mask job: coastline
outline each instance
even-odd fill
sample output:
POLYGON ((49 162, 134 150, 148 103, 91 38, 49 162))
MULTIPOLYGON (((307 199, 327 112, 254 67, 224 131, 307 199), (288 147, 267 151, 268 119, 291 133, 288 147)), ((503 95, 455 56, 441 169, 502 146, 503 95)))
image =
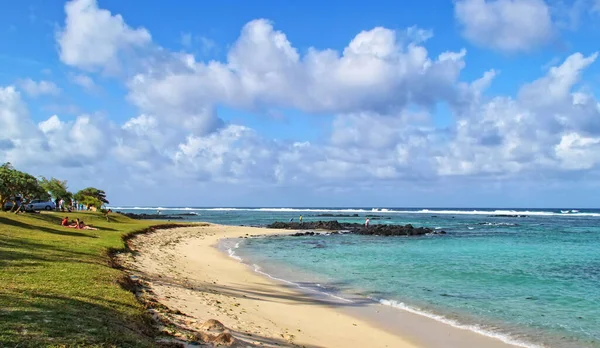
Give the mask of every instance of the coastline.
POLYGON ((139 235, 129 241, 130 248, 135 252, 122 260, 133 276, 142 280, 151 298, 171 309, 169 320, 185 332, 202 332, 200 324, 209 319, 216 319, 225 325, 238 342, 245 346, 364 347, 515 347, 499 340, 445 324, 430 318, 378 304, 364 303, 345 304, 339 300, 312 296, 293 285, 261 275, 216 247, 221 239, 240 238, 256 235, 289 234, 295 231, 209 224, 165 230, 139 235), (386 316, 395 320, 389 325, 380 325, 381 320, 375 320, 377 316, 386 316))

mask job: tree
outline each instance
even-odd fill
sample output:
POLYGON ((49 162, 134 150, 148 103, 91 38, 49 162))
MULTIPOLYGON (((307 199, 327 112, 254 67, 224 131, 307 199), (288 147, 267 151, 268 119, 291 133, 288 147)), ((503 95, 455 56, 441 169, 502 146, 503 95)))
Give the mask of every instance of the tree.
POLYGON ((67 181, 62 181, 55 178, 47 179, 43 176, 40 181, 40 185, 48 192, 55 201, 62 199, 68 204, 72 203, 73 194, 68 191, 67 181))
POLYGON ((107 200, 105 191, 97 189, 92 187, 88 187, 78 192, 74 195, 75 200, 88 207, 93 206, 99 210, 104 204, 109 204, 109 201, 107 200))
POLYGON ((2 210, 7 202, 14 198, 15 185, 16 175, 16 171, 8 161, 1 166, 0 167, 0 210, 2 210))
POLYGON ((27 204, 34 199, 49 199, 49 195, 40 185, 37 179, 32 175, 17 170, 9 163, 5 163, 0 168, 0 201, 2 209, 7 202, 12 201, 13 205, 12 210, 17 208, 16 212, 20 211, 23 205, 27 204), (17 198, 21 198, 21 204, 17 206, 17 198))
POLYGON ((46 190, 42 187, 40 185, 37 179, 33 176, 27 173, 17 171, 17 192, 22 198, 21 204, 16 211, 17 213, 25 206, 34 199, 38 199, 49 200, 50 196, 46 190))

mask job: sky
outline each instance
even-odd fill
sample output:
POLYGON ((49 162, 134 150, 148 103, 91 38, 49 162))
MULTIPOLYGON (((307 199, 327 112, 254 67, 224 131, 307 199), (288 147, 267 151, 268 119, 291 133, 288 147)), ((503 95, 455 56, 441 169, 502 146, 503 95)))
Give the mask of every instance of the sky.
POLYGON ((67 180, 72 191, 92 186, 105 190, 112 205, 152 206, 411 207, 600 207, 600 61, 600 0, 426 0, 409 2, 389 1, 258 1, 180 2, 97 0, 32 0, 1 3, 0 11, 0 160, 35 175, 67 180))

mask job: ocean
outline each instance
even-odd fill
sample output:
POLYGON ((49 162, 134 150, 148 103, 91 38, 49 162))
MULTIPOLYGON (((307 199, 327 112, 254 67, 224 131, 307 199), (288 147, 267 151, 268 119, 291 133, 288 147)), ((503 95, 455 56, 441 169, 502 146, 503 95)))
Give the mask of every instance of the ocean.
POLYGON ((448 234, 411 237, 386 237, 353 235, 281 236, 224 241, 231 255, 267 275, 294 283, 341 298, 361 297, 403 310, 409 311, 525 347, 600 347, 600 210, 590 209, 451 209, 303 208, 208 208, 112 207, 114 211, 141 213, 181 214, 182 221, 204 221, 230 225, 262 226, 277 221, 296 220, 302 213, 304 221, 335 220, 342 222, 364 222, 365 216, 371 215, 371 224, 410 224, 444 230, 448 234))

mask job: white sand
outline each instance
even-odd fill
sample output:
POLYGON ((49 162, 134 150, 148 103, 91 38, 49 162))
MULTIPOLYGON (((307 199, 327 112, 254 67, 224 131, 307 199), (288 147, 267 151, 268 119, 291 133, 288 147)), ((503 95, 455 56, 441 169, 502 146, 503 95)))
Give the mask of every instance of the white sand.
POLYGON ((158 301, 188 315, 179 321, 193 329, 206 320, 215 319, 223 323, 231 332, 241 347, 252 346, 273 347, 277 346, 332 347, 473 347, 509 347, 500 341, 465 330, 454 328, 425 317, 379 305, 368 305, 382 307, 369 313, 393 313, 398 322, 380 327, 364 319, 368 316, 357 314, 361 309, 347 308, 326 300, 320 300, 284 283, 273 280, 259 274, 215 248, 219 239, 241 237, 247 235, 289 233, 285 231, 245 227, 212 225, 207 226, 176 228, 138 236, 129 243, 137 252, 135 257, 127 263, 132 272, 148 282, 158 301))

